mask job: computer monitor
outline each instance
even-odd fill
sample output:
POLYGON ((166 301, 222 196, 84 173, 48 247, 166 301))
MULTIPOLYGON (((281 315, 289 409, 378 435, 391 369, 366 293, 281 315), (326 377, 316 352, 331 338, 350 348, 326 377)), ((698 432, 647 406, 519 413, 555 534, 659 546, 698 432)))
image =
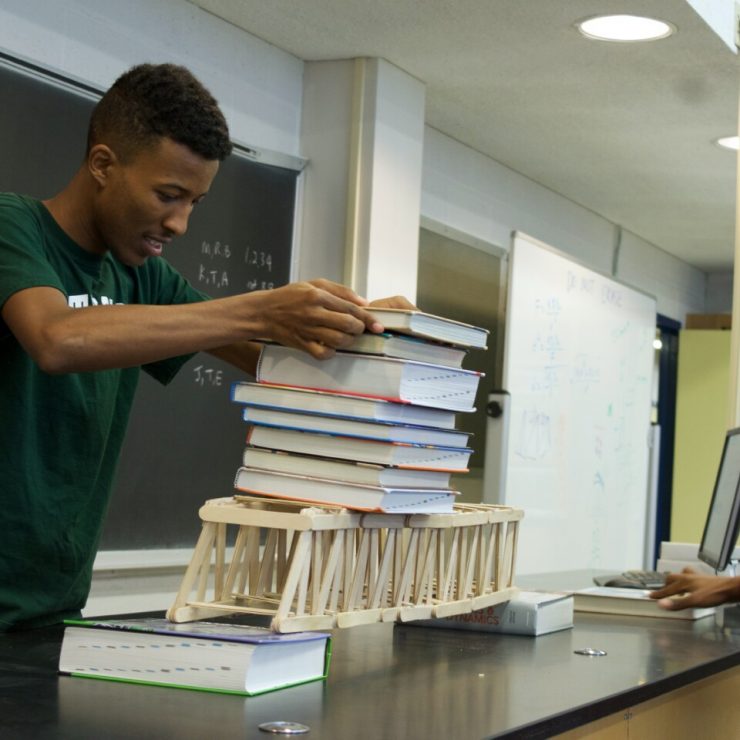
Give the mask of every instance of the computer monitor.
POLYGON ((725 570, 732 559, 732 554, 737 542, 740 523, 740 427, 727 431, 711 502, 707 516, 703 535, 698 555, 699 559, 708 564, 718 572, 725 570))

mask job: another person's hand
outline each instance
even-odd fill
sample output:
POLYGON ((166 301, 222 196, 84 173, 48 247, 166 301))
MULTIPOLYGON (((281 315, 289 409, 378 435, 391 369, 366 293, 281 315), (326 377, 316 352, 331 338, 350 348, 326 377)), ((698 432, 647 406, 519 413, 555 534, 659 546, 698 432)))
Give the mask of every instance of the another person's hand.
POLYGON ((679 610, 694 607, 710 607, 733 601, 740 600, 740 578, 708 575, 697 573, 690 568, 685 568, 680 574, 667 574, 666 579, 666 584, 663 588, 651 592, 650 597, 657 600, 660 607, 667 610, 679 610))

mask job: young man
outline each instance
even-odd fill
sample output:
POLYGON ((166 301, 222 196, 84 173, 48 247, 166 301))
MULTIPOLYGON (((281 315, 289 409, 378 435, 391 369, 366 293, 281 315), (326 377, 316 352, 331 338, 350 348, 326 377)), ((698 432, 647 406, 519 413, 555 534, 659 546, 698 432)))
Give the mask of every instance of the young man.
MULTIPOLYGON (((345 287, 321 280, 209 301, 160 258, 166 244, 185 232, 192 210, 206 195, 222 161, 231 150, 226 122, 213 97, 185 68, 168 65, 140 65, 121 76, 96 106, 91 118, 85 160, 66 188, 44 203, 12 194, 0 195, 0 630, 49 624, 80 613, 88 595, 94 557, 140 368, 166 384, 193 352, 205 350, 253 374, 260 347, 249 340, 268 339, 305 350, 318 358, 328 357, 363 330, 382 331, 366 308, 367 302, 345 287)), ((410 306, 403 298, 380 301, 382 305, 410 306)))

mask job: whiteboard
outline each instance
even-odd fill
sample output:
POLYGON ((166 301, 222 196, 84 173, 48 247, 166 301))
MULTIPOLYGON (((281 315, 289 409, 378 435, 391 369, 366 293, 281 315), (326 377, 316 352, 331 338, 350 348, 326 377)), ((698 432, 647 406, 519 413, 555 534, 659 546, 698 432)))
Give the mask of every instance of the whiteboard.
POLYGON ((517 573, 529 573, 594 568, 623 570, 642 567, 648 503, 650 410, 656 322, 656 299, 584 266, 560 252, 521 233, 514 232, 509 269, 503 381, 511 400, 502 502, 525 509, 517 552, 517 573))

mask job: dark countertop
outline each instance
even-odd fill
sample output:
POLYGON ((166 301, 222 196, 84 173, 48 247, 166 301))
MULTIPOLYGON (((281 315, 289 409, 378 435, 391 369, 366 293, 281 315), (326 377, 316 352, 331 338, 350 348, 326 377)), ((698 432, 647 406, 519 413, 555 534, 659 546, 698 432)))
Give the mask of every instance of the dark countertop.
MULTIPOLYGON (((711 617, 693 622, 576 613, 576 628, 536 638, 381 624, 335 631, 333 658, 328 680, 250 698, 58 676, 56 670, 62 629, 53 628, 0 635, 0 736, 3 740, 155 738, 269 738, 257 726, 268 720, 291 720, 310 725, 309 739, 416 738, 427 740, 496 737, 546 737, 607 715, 718 672, 740 664, 740 630, 719 627, 711 617), (606 657, 582 657, 573 652, 586 646, 606 650, 606 657)), ((520 586, 534 587, 531 576, 519 579, 520 586)))

